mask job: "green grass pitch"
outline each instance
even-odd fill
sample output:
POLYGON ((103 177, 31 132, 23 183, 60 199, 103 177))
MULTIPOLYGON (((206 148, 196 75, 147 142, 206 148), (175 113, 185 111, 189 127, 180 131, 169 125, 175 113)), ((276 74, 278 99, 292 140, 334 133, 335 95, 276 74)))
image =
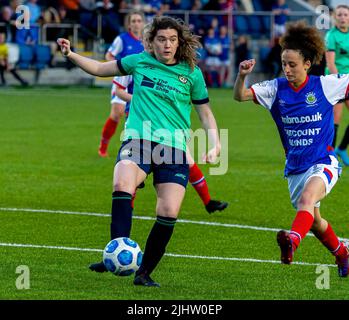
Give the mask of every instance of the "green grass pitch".
MULTIPOLYGON (((101 251, 109 239, 110 212, 113 168, 120 141, 121 124, 110 145, 110 158, 99 158, 97 151, 101 130, 109 111, 109 89, 82 88, 61 88, 9 89, 0 91, 0 278, 0 299, 11 300, 41 299, 62 300, 90 299, 137 300, 197 299, 201 300, 328 299, 349 299, 349 279, 339 279, 333 258, 313 236, 306 237, 295 256, 296 265, 286 266, 279 264, 279 251, 276 241, 276 230, 283 228, 289 229, 295 213, 289 201, 286 181, 283 177, 284 156, 276 128, 268 112, 252 103, 233 102, 231 89, 210 90, 211 105, 220 128, 229 129, 229 166, 226 175, 209 176, 209 165, 199 165, 206 176, 212 197, 230 202, 225 212, 208 215, 194 189, 189 185, 172 240, 167 249, 167 253, 152 276, 161 283, 161 288, 142 288, 132 285, 133 277, 116 277, 110 273, 98 274, 89 271, 88 265, 101 259, 101 251), (30 273, 30 289, 19 289, 16 285, 21 274, 16 273, 17 266, 28 266, 30 273), (329 288, 319 289, 319 278, 322 274, 316 272, 319 264, 329 265, 329 288)), ((330 195, 321 204, 322 213, 340 237, 349 238, 349 169, 344 168, 342 176, 330 195)), ((144 189, 138 192, 132 231, 132 236, 143 248, 153 221, 155 208, 155 195, 150 176, 144 189)), ((339 133, 340 138, 349 119, 345 110, 339 133)), ((192 112, 193 128, 199 127, 197 116, 192 112)))

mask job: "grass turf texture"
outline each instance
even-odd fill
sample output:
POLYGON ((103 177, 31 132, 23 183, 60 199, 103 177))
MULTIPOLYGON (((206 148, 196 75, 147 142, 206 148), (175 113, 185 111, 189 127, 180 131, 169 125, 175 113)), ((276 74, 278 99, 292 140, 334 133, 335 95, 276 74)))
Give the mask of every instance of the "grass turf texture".
MULTIPOLYGON (((330 290, 316 289, 316 265, 297 265, 287 266, 266 262, 250 262, 239 260, 220 260, 196 258, 190 256, 270 260, 279 261, 276 232, 177 222, 167 253, 187 256, 165 256, 152 277, 162 285, 160 289, 133 287, 133 277, 116 277, 111 274, 96 274, 88 270, 89 263, 99 261, 102 254, 98 251, 73 251, 64 249, 0 246, 0 299, 175 299, 217 299, 221 300, 244 299, 349 299, 349 279, 338 279, 336 267, 330 267, 330 290), (26 264, 30 270, 30 290, 16 289, 16 267, 26 264)), ((0 208, 22 208, 109 213, 111 204, 112 171, 120 142, 118 136, 124 124, 120 124, 109 148, 110 158, 103 159, 98 156, 97 151, 102 127, 109 113, 109 89, 83 88, 39 88, 26 90, 12 89, 0 91, 1 146, 0 167, 0 208)), ((230 206, 224 212, 208 215, 194 190, 189 184, 179 219, 289 229, 295 213, 289 201, 286 181, 283 177, 284 156, 276 129, 268 112, 252 103, 237 103, 232 100, 232 91, 223 90, 210 90, 211 105, 220 128, 229 128, 229 168, 225 175, 209 176, 209 166, 200 165, 208 182, 212 198, 228 201, 230 206)), ((1 210, 0 215, 0 244, 11 243, 46 246, 103 249, 109 238, 109 217, 1 210)), ((322 202, 321 210, 324 217, 329 220, 339 236, 349 238, 349 213, 347 195, 349 191, 348 171, 344 169, 343 175, 329 197, 322 202)), ((295 256, 295 261, 333 265, 334 259, 314 237, 306 237, 295 256)), ((135 215, 154 217, 155 195, 150 176, 144 189, 138 192, 135 207, 135 215)), ((132 236, 143 248, 153 221, 134 219, 132 236)), ((340 139, 348 122, 348 116, 345 111, 339 134, 340 139)), ((193 111, 193 129, 197 128, 199 123, 193 111)))

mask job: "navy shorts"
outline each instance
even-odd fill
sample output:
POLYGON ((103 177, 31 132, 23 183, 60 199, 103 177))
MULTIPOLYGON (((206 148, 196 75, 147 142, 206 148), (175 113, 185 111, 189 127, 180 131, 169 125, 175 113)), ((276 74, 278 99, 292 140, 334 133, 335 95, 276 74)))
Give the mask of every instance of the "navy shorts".
POLYGON ((186 156, 186 153, 182 150, 151 141, 140 139, 135 139, 129 140, 123 142, 118 153, 117 162, 121 160, 129 160, 134 162, 148 175, 153 172, 153 183, 154 185, 162 183, 176 183, 186 187, 189 179, 189 167, 186 156))

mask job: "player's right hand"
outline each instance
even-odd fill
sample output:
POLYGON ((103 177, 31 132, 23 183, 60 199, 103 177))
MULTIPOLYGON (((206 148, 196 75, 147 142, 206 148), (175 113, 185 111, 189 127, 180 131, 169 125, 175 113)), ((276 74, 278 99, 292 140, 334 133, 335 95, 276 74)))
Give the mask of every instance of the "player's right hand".
POLYGON ((256 63, 255 59, 249 59, 251 60, 246 60, 241 62, 239 66, 239 72, 241 75, 245 75, 251 73, 253 69, 253 68, 256 63))
POLYGON ((67 56, 69 55, 71 51, 70 46, 70 41, 66 39, 62 38, 58 38, 57 40, 57 44, 60 46, 62 54, 65 56, 67 56))

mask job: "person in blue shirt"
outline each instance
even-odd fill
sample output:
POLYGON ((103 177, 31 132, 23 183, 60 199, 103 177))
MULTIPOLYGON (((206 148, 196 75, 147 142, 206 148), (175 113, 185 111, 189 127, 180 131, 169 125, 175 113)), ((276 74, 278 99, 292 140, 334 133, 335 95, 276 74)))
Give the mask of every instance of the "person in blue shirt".
POLYGON ((346 277, 348 273, 348 248, 338 239, 331 226, 320 214, 320 201, 328 195, 340 176, 340 167, 332 146, 331 146, 334 134, 334 125, 333 106, 341 100, 349 97, 349 75, 342 75, 334 74, 326 76, 318 76, 308 75, 313 64, 319 63, 325 51, 325 45, 321 34, 316 28, 308 26, 303 20, 293 24, 289 24, 284 35, 280 40, 282 66, 285 77, 259 83, 253 85, 249 88, 245 88, 245 78, 254 68, 255 60, 246 60, 240 63, 239 70, 234 89, 234 98, 239 101, 253 100, 258 104, 269 110, 278 130, 286 154, 285 176, 288 181, 288 186, 292 204, 297 211, 290 232, 282 230, 277 233, 277 241, 281 251, 281 262, 288 265, 292 262, 294 253, 301 241, 310 230, 335 257, 340 277, 346 277))
POLYGON ((274 15, 274 26, 273 24, 274 32, 274 37, 278 37, 282 35, 285 32, 286 28, 286 23, 288 18, 289 12, 289 8, 285 0, 277 0, 275 5, 272 6, 272 12, 274 15))
MULTIPOLYGON (((111 61, 123 58, 129 55, 142 52, 144 48, 140 38, 144 25, 145 19, 143 13, 138 11, 131 11, 126 18, 126 22, 128 31, 117 36, 108 50, 105 56, 106 60, 111 61)), ((111 111, 102 129, 102 134, 98 150, 99 155, 102 157, 107 157, 108 153, 107 151, 110 140, 114 134, 121 119, 125 111, 125 101, 117 97, 114 93, 117 87, 123 89, 127 89, 128 83, 127 77, 119 76, 113 78, 113 83, 111 91, 112 92, 111 107, 111 111)))
POLYGON ((220 83, 224 86, 227 86, 227 82, 230 77, 229 70, 230 72, 231 62, 232 62, 231 57, 232 46, 230 38, 228 34, 228 30, 227 26, 224 25, 219 27, 219 38, 222 46, 222 50, 221 54, 219 58, 221 62, 220 79, 220 83))

